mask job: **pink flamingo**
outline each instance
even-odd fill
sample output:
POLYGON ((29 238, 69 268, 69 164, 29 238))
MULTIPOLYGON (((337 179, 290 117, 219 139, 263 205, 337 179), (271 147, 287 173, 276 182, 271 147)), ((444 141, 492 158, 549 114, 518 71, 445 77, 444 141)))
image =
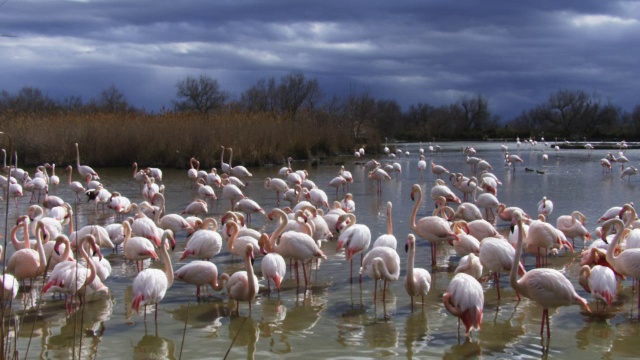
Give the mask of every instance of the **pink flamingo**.
MULTIPOLYGON (((342 229, 338 239, 337 251, 340 251, 344 246, 346 249, 346 260, 350 262, 350 276, 352 273, 352 264, 354 255, 361 253, 361 260, 360 265, 362 268, 363 260, 363 252, 369 248, 371 240, 371 235, 370 230, 366 225, 360 224, 356 224, 356 215, 351 213, 347 213, 340 216, 336 224, 336 230, 340 229, 342 224, 348 221, 347 226, 342 229)), ((360 274, 360 283, 362 280, 362 274, 360 274)))
MULTIPOLYGON (((76 166, 77 170, 81 177, 86 179, 89 177, 86 175, 91 175, 91 177, 97 180, 99 180, 100 179, 96 171, 95 171, 90 167, 86 165, 81 165, 80 162, 79 147, 78 143, 75 143, 76 153, 77 156, 76 161, 76 166)), ((89 183, 89 181, 87 181, 87 188, 90 188, 89 183)))
POLYGON ((170 230, 166 230, 163 234, 161 241, 160 250, 161 257, 164 264, 164 271, 157 269, 146 269, 141 272, 134 278, 133 285, 133 298, 131 308, 138 313, 141 305, 143 305, 145 309, 144 319, 146 320, 146 305, 155 305, 155 319, 157 323, 158 307, 158 303, 163 299, 166 292, 173 282, 174 276, 171 261, 167 249, 169 246, 168 241, 173 235, 170 230))
POLYGON ((225 283, 229 278, 228 274, 224 273, 220 275, 220 279, 218 279, 218 271, 216 265, 208 261, 198 260, 194 260, 174 272, 174 278, 196 286, 197 289, 196 296, 199 300, 201 286, 210 285, 214 291, 219 291, 223 289, 225 283))
POLYGON ((270 293, 270 281, 272 280, 279 293, 280 290, 281 282, 285 275, 286 271, 286 264, 284 258, 280 254, 276 253, 267 253, 263 258, 261 263, 261 267, 263 276, 267 282, 268 286, 268 290, 270 293))
POLYGON ((189 257, 199 258, 205 260, 209 260, 220 252, 222 245, 222 240, 221 236, 217 231, 218 225, 214 218, 206 218, 203 222, 203 224, 201 228, 193 233, 190 238, 180 259, 183 260, 189 257))
POLYGON ((431 275, 426 269, 414 267, 415 259, 415 237, 413 234, 409 234, 404 250, 408 252, 408 256, 406 268, 406 273, 404 281, 404 286, 407 293, 411 299, 411 308, 413 313, 414 301, 414 297, 420 295, 422 299, 422 306, 424 309, 424 298, 429 292, 431 285, 431 275))
POLYGON ((379 247, 375 248, 372 248, 364 257, 362 265, 360 269, 360 274, 363 273, 374 279, 374 304, 376 303, 377 287, 378 280, 384 280, 383 291, 383 302, 385 301, 387 285, 388 281, 394 281, 398 280, 400 273, 400 259, 396 250, 388 247, 379 247))
POLYGON ((596 305, 598 310, 598 302, 601 301, 610 306, 617 294, 617 285, 616 276, 613 270, 607 266, 596 265, 592 268, 588 265, 584 265, 580 268, 579 275, 579 284, 588 292, 589 292, 596 301, 596 305))
POLYGON ((443 298, 443 302, 445 307, 450 313, 458 318, 458 334, 460 329, 460 319, 464 323, 466 330, 465 336, 469 336, 471 330, 481 328, 483 314, 484 296, 482 287, 476 279, 465 273, 457 273, 449 284, 443 298))
MULTIPOLYGON (((630 277, 636 280, 640 279, 640 248, 634 248, 626 249, 616 256, 614 253, 620 242, 623 237, 624 223, 619 219, 614 218, 606 221, 603 225, 601 238, 607 243, 606 236, 615 227, 616 233, 607 250, 606 255, 606 260, 618 274, 630 277)), ((638 301, 638 306, 640 309, 640 292, 639 290, 638 301)))
POLYGON ((226 285, 229 298, 236 301, 238 315, 239 313, 239 301, 247 301, 249 306, 249 313, 251 313, 251 304, 257 293, 259 285, 258 280, 254 273, 252 263, 254 251, 252 244, 247 244, 245 250, 245 270, 236 272, 230 276, 226 285))
POLYGON ((431 251, 432 267, 436 267, 436 248, 438 243, 441 243, 450 239, 458 239, 458 236, 451 230, 447 221, 440 217, 436 216, 427 216, 420 219, 416 222, 416 216, 422 200, 422 188, 417 184, 412 185, 411 198, 415 203, 412 212, 410 220, 410 227, 416 234, 430 242, 431 246, 431 251))
POLYGON ((523 247, 523 215, 518 211, 513 213, 512 225, 519 227, 518 238, 516 249, 516 254, 514 258, 510 273, 510 284, 514 290, 537 303, 543 307, 540 335, 542 337, 545 322, 547 326, 547 340, 550 336, 549 307, 553 307, 566 306, 574 304, 580 304, 584 306, 587 311, 591 312, 586 300, 578 295, 570 281, 559 271, 554 269, 540 268, 531 270, 518 279, 517 270, 523 247))
POLYGON ((326 259, 326 257, 315 241, 311 236, 311 228, 307 228, 307 233, 292 231, 284 231, 288 221, 287 216, 280 208, 274 208, 269 214, 270 219, 278 218, 280 224, 270 237, 265 234, 262 234, 260 241, 266 253, 276 252, 285 258, 290 258, 296 260, 296 266, 298 261, 303 262, 303 274, 305 278, 305 288, 307 287, 306 262, 314 258, 321 258, 326 259), (276 241, 280 238, 279 242, 276 241))

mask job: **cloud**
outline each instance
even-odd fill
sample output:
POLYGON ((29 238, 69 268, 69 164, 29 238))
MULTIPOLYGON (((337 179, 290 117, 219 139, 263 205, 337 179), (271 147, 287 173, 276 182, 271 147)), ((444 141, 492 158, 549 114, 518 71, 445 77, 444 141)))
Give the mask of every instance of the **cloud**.
POLYGON ((57 2, 29 0, 5 3, 0 14, 0 50, 3 54, 0 64, 5 70, 2 89, 14 92, 27 85, 38 87, 54 99, 77 94, 87 101, 112 84, 122 91, 134 106, 154 110, 170 105, 175 95, 175 84, 186 76, 204 74, 216 78, 224 90, 237 97, 260 79, 280 76, 296 71, 317 79, 326 95, 343 95, 355 88, 366 89, 378 98, 395 99, 404 107, 419 103, 439 105, 457 101, 460 97, 481 94, 488 98, 492 111, 506 120, 547 99, 550 94, 561 89, 574 89, 597 93, 628 110, 635 106, 637 86, 629 80, 638 77, 635 54, 628 47, 638 42, 640 5, 631 1, 532 2, 422 1, 325 1, 321 2, 259 1, 67 1, 57 2))

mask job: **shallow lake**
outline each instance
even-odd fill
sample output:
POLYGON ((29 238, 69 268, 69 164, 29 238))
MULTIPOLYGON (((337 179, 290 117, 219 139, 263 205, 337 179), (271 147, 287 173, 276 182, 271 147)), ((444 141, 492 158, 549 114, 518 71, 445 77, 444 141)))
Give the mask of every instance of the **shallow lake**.
MULTIPOLYGON (((20 292, 11 312, 20 323, 16 346, 21 358, 70 358, 81 349, 83 358, 223 358, 228 351, 228 358, 381 358, 456 358, 482 356, 486 358, 613 358, 637 356, 640 325, 631 280, 622 281, 617 301, 608 309, 588 314, 577 305, 550 310, 552 335, 549 343, 541 341, 539 334, 542 309, 527 298, 518 302, 506 275, 501 277, 502 299, 498 300, 492 281, 483 284, 485 299, 482 327, 467 339, 457 331, 457 318, 448 313, 442 303, 442 298, 459 259, 448 245, 438 249, 438 271, 431 271, 430 244, 418 236, 416 265, 432 272, 431 290, 422 307, 418 298, 413 313, 403 285, 407 255, 403 245, 410 231, 409 218, 414 204, 410 197, 411 185, 420 184, 425 195, 418 212, 419 217, 430 215, 434 207, 428 193, 436 178, 427 168, 423 179, 417 168, 419 144, 400 144, 399 149, 410 154, 394 158, 376 157, 381 163, 398 162, 404 171, 397 178, 383 182, 381 195, 376 194, 376 183, 368 179, 363 165, 370 157, 355 158, 351 155, 332 159, 332 164, 314 166, 308 161, 293 161, 293 170, 306 169, 311 180, 327 193, 330 203, 344 195, 328 185, 343 164, 355 177, 349 189, 356 203, 357 222, 369 226, 373 240, 387 231, 385 203, 393 202, 393 229, 397 239, 402 271, 400 280, 389 285, 384 304, 379 293, 377 304, 373 300, 374 282, 365 276, 361 285, 357 280, 357 268, 354 264, 355 282, 350 282, 349 267, 343 252, 336 253, 336 241, 325 242, 321 247, 328 257, 312 274, 312 284, 309 288, 299 287, 289 271, 279 294, 262 289, 253 303, 251 315, 246 303, 240 303, 240 316, 230 313, 234 306, 225 293, 208 290, 208 295, 196 302, 194 286, 176 280, 160 304, 156 324, 153 309, 149 306, 146 323, 142 314, 131 313, 132 282, 136 274, 135 265, 107 249, 102 251, 112 264, 113 271, 105 283, 110 288, 110 297, 89 303, 71 315, 64 312, 64 301, 47 294, 40 298, 39 286, 27 294, 20 292)), ((442 151, 432 153, 424 142, 426 159, 468 176, 473 175, 462 150, 468 144, 477 150, 476 156, 488 161, 503 185, 498 188, 498 199, 509 206, 519 206, 530 214, 537 215, 537 203, 545 196, 553 201, 554 209, 548 221, 555 225, 557 217, 578 210, 587 216, 586 226, 594 236, 598 218, 609 208, 635 200, 640 181, 636 175, 627 182, 620 179, 620 164, 614 164, 611 174, 603 174, 599 161, 609 150, 555 150, 540 143, 536 145, 507 143, 511 153, 517 154, 525 161, 512 172, 505 168, 500 143, 452 143, 438 143, 442 151), (542 161, 543 148, 550 159, 542 161)), ((163 168, 167 213, 180 213, 197 195, 184 169, 179 170, 163 168)), ((277 205, 275 192, 264 190, 264 178, 277 176, 279 165, 248 169, 254 174, 243 193, 268 211, 277 205)), ((97 169, 105 187, 138 202, 143 200, 131 169, 97 169)), ((564 252, 550 259, 550 267, 563 271, 595 311, 595 301, 578 285, 579 253, 583 246, 582 240, 576 240, 576 253, 564 252)), ((113 212, 95 215, 93 205, 84 198, 80 204, 74 205, 79 227, 89 224, 105 225, 116 221, 113 212)), ((225 245, 221 253, 212 259, 220 272, 231 273, 243 269, 242 260, 229 254, 225 245)), ((57 164, 60 186, 50 192, 73 204, 75 196, 68 188, 63 164, 57 164)), ((186 244, 186 234, 179 232, 177 248, 170 255, 175 270, 189 262, 179 260, 186 244)), ((29 204, 28 194, 18 202, 19 211, 9 202, 8 225, 14 224, 17 215, 26 213, 29 204)), ((254 215, 251 226, 270 233, 276 227, 260 215, 254 215)), ((219 200, 209 210, 209 215, 219 219, 229 208, 229 201, 219 200)), ((640 155, 640 150, 627 150, 625 154, 634 166, 640 155)), ((506 233, 509 224, 498 221, 498 229, 506 233)), ((258 257, 254 267, 263 287, 258 257)), ((525 262, 527 270, 534 266, 533 259, 529 255, 525 262)), ((154 262, 149 266, 161 268, 162 263, 154 262)), ((7 260, 14 248, 8 245, 7 260)), ((5 213, 6 201, 0 208, 5 213)), ((74 180, 80 179, 74 170, 74 180)))

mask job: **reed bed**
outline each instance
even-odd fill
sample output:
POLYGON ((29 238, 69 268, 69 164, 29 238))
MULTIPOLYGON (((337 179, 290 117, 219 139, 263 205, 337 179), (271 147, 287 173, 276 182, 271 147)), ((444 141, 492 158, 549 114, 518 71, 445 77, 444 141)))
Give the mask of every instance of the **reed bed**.
MULTIPOLYGON (((19 165, 37 165, 47 162, 61 164, 72 163, 75 159, 74 143, 80 143, 82 161, 100 167, 130 166, 135 160, 143 166, 189 167, 189 158, 196 157, 204 167, 219 166, 221 146, 233 148, 233 163, 254 166, 275 163, 283 163, 288 156, 298 159, 322 158, 343 153, 352 153, 354 148, 362 145, 363 140, 355 141, 350 132, 335 121, 310 117, 292 120, 270 113, 229 112, 204 116, 199 114, 179 113, 147 114, 135 113, 73 113, 0 115, 0 129, 11 137, 14 149, 18 151, 19 165)), ((378 136, 369 136, 369 141, 379 143, 378 136)), ((8 149, 8 144, 5 138, 1 146, 8 149)), ((374 134, 373 129, 369 129, 369 134, 374 134)), ((224 159, 228 162, 228 151, 224 159)))

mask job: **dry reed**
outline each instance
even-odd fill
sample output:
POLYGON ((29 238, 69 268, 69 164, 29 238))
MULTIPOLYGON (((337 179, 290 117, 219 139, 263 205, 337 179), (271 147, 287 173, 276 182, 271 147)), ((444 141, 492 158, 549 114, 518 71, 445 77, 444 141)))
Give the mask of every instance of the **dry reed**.
POLYGON ((282 162, 289 156, 299 159, 319 158, 352 152, 355 145, 348 131, 338 131, 340 125, 325 119, 306 118, 291 120, 272 114, 237 112, 231 111, 206 117, 196 114, 174 113, 154 114, 118 113, 88 113, 22 114, 18 115, 6 114, 0 115, 0 130, 12 136, 13 148, 17 149, 21 165, 34 165, 50 162, 61 164, 69 164, 75 160, 74 142, 80 143, 81 161, 98 167, 113 166, 130 166, 133 161, 149 166, 189 167, 189 158, 196 157, 205 168, 219 166, 221 146, 232 147, 234 164, 253 166, 282 162))

